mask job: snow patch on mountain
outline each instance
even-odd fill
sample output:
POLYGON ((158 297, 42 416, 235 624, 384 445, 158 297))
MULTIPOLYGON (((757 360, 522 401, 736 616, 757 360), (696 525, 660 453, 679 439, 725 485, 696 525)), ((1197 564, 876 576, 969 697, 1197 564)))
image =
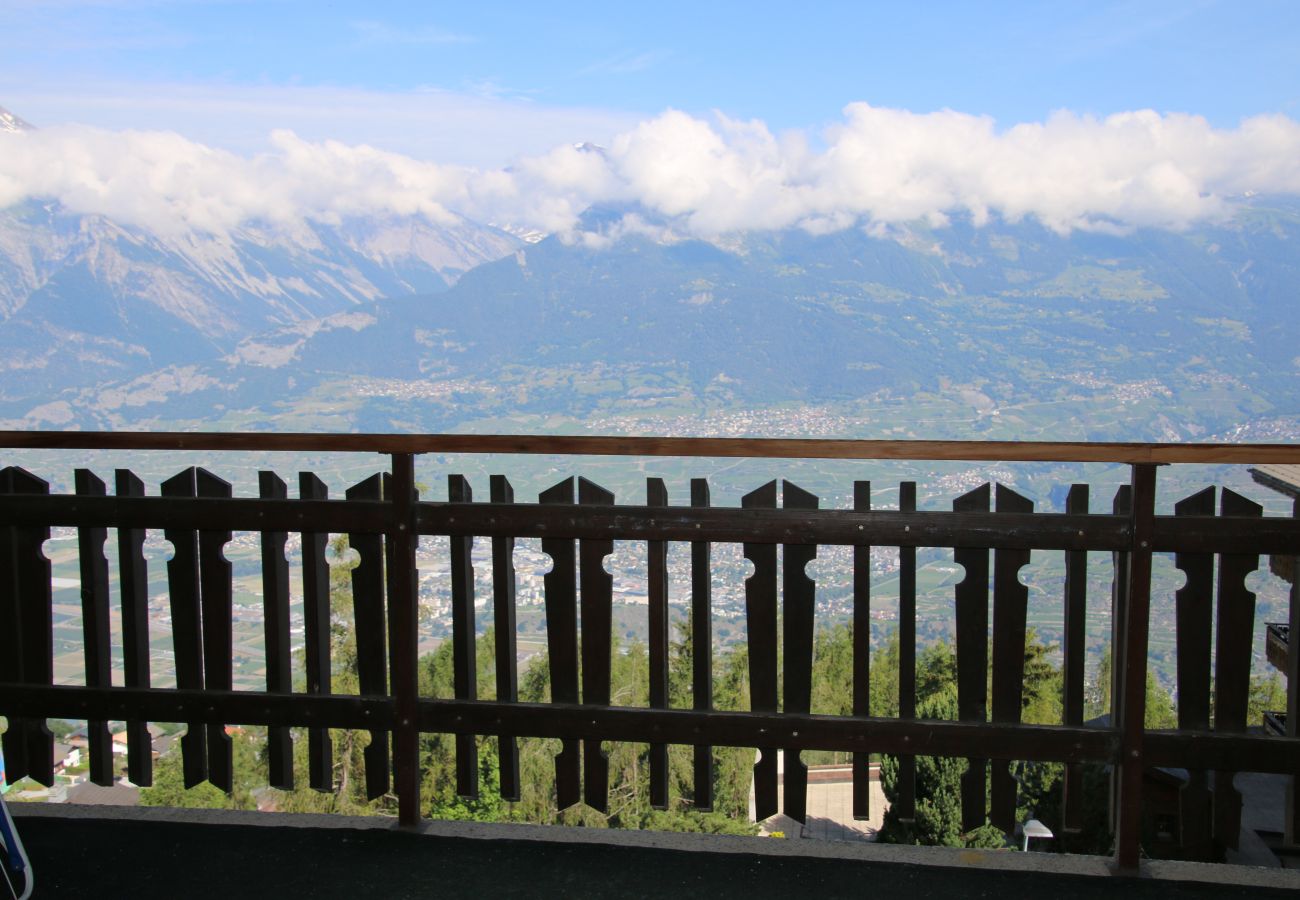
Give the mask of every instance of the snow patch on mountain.
POLYGON ((525 226, 511 223, 503 224, 492 223, 493 227, 512 235, 529 244, 536 244, 550 236, 549 232, 539 230, 525 226))
POLYGON ((24 120, 3 107, 0 107, 0 132, 4 132, 15 133, 35 130, 34 126, 24 120))
POLYGON ((125 384, 98 391, 95 401, 97 408, 104 411, 113 411, 125 407, 138 407, 153 403, 163 402, 174 396, 194 393, 198 391, 223 387, 222 383, 215 378, 203 373, 197 365, 169 367, 134 380, 125 384))
MULTIPOLYGON (((505 231, 459 219, 439 225, 419 215, 343 219, 335 224, 303 221, 289 230, 272 223, 250 222, 220 234, 156 232, 98 215, 73 213, 56 202, 31 200, 0 212, 0 367, 17 372, 49 371, 50 377, 23 385, 9 385, 13 393, 86 385, 92 357, 101 357, 105 370, 97 380, 142 373, 148 368, 230 356, 258 365, 280 365, 292 357, 294 340, 264 345, 256 335, 349 312, 383 298, 443 292, 476 265, 507 256, 526 243, 505 231), (79 365, 59 365, 62 358, 79 365)), ((344 319, 328 327, 342 327, 353 320, 344 319)))
MULTIPOLYGON (((98 367, 104 377, 117 377, 123 369, 147 363, 150 357, 149 349, 143 345, 55 326, 49 323, 40 323, 26 341, 7 348, 0 356, 0 371, 16 372, 41 371, 72 362, 88 366, 98 367)), ((0 398, 8 399, 12 396, 7 383, 0 391, 0 398)))
POLYGON ((345 328, 356 332, 377 323, 377 318, 367 313, 357 312, 348 312, 320 319, 305 321, 277 331, 247 339, 239 344, 233 353, 222 360, 231 365, 248 365, 266 368, 279 368, 293 361, 304 344, 318 333, 345 328))

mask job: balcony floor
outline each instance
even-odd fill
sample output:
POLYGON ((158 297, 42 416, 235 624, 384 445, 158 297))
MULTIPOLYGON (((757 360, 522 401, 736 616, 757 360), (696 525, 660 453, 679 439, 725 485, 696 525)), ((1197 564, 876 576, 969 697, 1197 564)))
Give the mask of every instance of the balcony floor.
POLYGON ((1107 898, 1294 898, 1300 879, 1296 872, 1170 863, 1146 864, 1141 878, 1107 878, 1105 860, 1047 854, 994 853, 771 839, 617 833, 464 823, 429 823, 418 831, 398 831, 385 821, 211 811, 136 809, 19 804, 10 805, 36 871, 38 896, 357 898, 362 897, 625 897, 670 896, 718 897, 865 896, 887 886, 886 895, 914 898, 995 897, 1107 898))

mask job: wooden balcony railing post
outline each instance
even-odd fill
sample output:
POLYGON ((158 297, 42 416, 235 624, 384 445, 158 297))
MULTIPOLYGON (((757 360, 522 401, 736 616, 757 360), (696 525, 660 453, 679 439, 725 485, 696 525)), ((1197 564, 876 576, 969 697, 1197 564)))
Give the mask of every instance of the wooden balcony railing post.
MULTIPOLYGON (((855 716, 870 717, 870 649, 871 627, 871 545, 864 544, 853 547, 853 600, 852 617, 853 639, 852 709, 855 716)), ((852 760, 852 813, 855 820, 865 821, 870 819, 870 752, 854 753, 852 760)), ((869 481, 854 481, 854 511, 869 512, 871 505, 871 485, 869 481)))
MULTIPOLYGON (((399 593, 385 579, 385 531, 389 537, 399 533, 397 521, 391 509, 387 525, 372 531, 353 530, 348 532, 349 547, 359 556, 357 565, 350 570, 353 605, 353 626, 356 643, 357 682, 360 695, 393 698, 393 667, 400 652, 389 652, 389 645, 399 643, 389 635, 385 596, 394 597, 399 593)), ((388 793, 392 786, 390 728, 370 728, 370 741, 363 751, 367 800, 374 800, 388 793)), ((350 503, 380 501, 383 495, 381 474, 376 474, 345 490, 345 499, 350 503)))
MULTIPOLYGON (((902 545, 899 549, 899 680, 898 706, 899 717, 905 719, 915 718, 916 710, 916 567, 917 547, 902 545)), ((915 820, 916 798, 915 790, 916 760, 914 754, 899 755, 897 782, 898 798, 896 806, 899 819, 910 822, 915 820)), ((917 499, 916 482, 909 481, 900 483, 899 512, 915 512, 917 499)))
MULTIPOLYGON (((1084 665, 1086 653, 1087 561, 1087 550, 1065 552, 1063 663, 1063 725, 1082 726, 1084 719, 1084 665)), ((1062 823, 1065 832, 1081 832, 1083 827, 1083 769, 1078 766, 1066 766, 1062 804, 1062 823)), ((1068 514, 1087 514, 1089 505, 1089 485, 1075 483, 1068 492, 1066 508, 1068 514)))
MULTIPOLYGON (((1124 549, 1112 552, 1111 613, 1111 673, 1109 697, 1107 699, 1111 726, 1116 729, 1120 727, 1123 657, 1123 637, 1128 605, 1127 597, 1129 588, 1128 581, 1130 539, 1124 543, 1124 549)), ((1132 504, 1132 484, 1122 484, 1118 488, 1112 502, 1112 515, 1124 517, 1125 521, 1131 524, 1132 504)), ((1118 825, 1118 797, 1119 771, 1117 766, 1112 766, 1108 789, 1109 793, 1108 824, 1113 834, 1118 825)))
POLYGON ((1117 767, 1115 859, 1117 869, 1124 873, 1136 872, 1139 863, 1144 761, 1143 748, 1153 533, 1157 467, 1149 462, 1132 465, 1131 498, 1131 543, 1123 576, 1127 587, 1118 633, 1119 641, 1113 652, 1114 674, 1118 687, 1119 708, 1115 713, 1120 731, 1120 758, 1117 767))
MULTIPOLYGON (((693 709, 700 711, 711 711, 713 701, 712 672, 713 668, 711 578, 711 544, 707 541, 694 541, 690 543, 691 551, 692 692, 693 709)), ((712 775, 713 751, 709 744, 696 744, 693 749, 694 807, 698 810, 709 811, 713 809, 712 775)), ((696 478, 691 481, 691 506, 706 508, 710 506, 710 493, 707 478, 696 478)))
POLYGON ((392 522, 388 537, 390 547, 389 612, 392 624, 390 643, 392 686, 396 717, 393 740, 394 778, 399 807, 399 825, 413 828, 420 821, 420 779, 418 755, 418 607, 416 591, 416 560, 414 456, 408 453, 395 453, 391 455, 392 522))

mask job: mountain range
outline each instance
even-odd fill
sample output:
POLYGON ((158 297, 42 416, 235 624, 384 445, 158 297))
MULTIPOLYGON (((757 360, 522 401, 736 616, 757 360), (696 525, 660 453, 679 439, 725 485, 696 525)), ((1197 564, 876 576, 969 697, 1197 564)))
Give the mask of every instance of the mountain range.
POLYGON ((1300 205, 1292 198, 1242 197, 1232 219, 1183 231, 1053 232, 1034 221, 913 225, 873 234, 859 227, 819 236, 796 229, 701 238, 672 233, 674 223, 631 208, 589 209, 579 232, 606 239, 527 235, 466 219, 439 225, 418 216, 355 217, 334 226, 308 221, 292 231, 250 223, 222 237, 159 233, 35 201, 0 211, 0 416, 5 427, 185 427, 440 430, 490 423, 494 427, 708 418, 719 410, 817 407, 842 412, 839 431, 864 435, 966 433, 1066 438, 1193 439, 1272 422, 1270 438, 1300 437, 1296 303, 1300 274, 1300 205), (613 227, 631 215, 654 226, 633 234, 613 227))

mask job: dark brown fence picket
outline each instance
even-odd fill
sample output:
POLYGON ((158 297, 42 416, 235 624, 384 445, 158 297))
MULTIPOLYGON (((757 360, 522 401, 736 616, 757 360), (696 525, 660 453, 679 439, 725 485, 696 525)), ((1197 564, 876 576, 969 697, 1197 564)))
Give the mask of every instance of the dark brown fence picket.
MULTIPOLYGON (((751 710, 776 713, 778 707, 777 574, 777 548, 775 543, 744 542, 743 554, 754 566, 754 573, 745 581, 746 613, 750 676, 751 710)), ((755 817, 760 821, 778 812, 778 750, 771 746, 758 747, 759 757, 754 766, 755 817)), ((742 509, 752 510, 776 508, 778 483, 774 480, 742 497, 742 509)))
MULTIPOLYGON (((650 708, 665 709, 669 708, 669 620, 668 597, 667 541, 648 541, 647 546, 647 594, 649 674, 648 699, 650 708)), ((650 806, 655 809, 668 809, 668 791, 669 761, 667 745, 661 742, 651 743, 649 750, 650 778, 650 806)), ((647 506, 661 508, 668 507, 668 495, 666 486, 662 479, 650 478, 647 482, 647 506)))
MULTIPOLYGON (((1129 563, 1131 554, 1127 551, 1117 551, 1112 554, 1111 619, 1111 679, 1108 716, 1112 726, 1118 726, 1120 719, 1121 701, 1124 685, 1121 651, 1124 644, 1124 624, 1127 618, 1129 583, 1129 563)), ((1132 509, 1132 485, 1121 485, 1117 490, 1112 502, 1112 514, 1128 516, 1132 509)), ((1120 783, 1118 770, 1112 769, 1110 784, 1109 820, 1112 829, 1117 828, 1120 783)))
MULTIPOLYGON (((290 633, 289 565, 286 555, 287 533, 283 530, 266 530, 261 533, 261 552, 264 631, 266 654, 266 689, 268 693, 291 694, 293 686, 292 679, 290 633)), ((294 784, 292 739, 287 726, 270 726, 267 734, 268 785, 279 790, 292 790, 294 784)), ((259 497, 268 500, 286 500, 287 484, 272 471, 260 471, 259 476, 259 497)))
MULTIPOLYGON (((124 681, 128 689, 147 690, 151 685, 147 562, 144 555, 145 529, 118 527, 117 531, 118 545, 119 582, 121 603, 124 681)), ((152 785, 152 743, 147 721, 130 717, 127 721, 128 777, 133 784, 143 787, 152 785)), ((143 481, 127 469, 118 469, 115 473, 115 495, 120 498, 143 498, 145 493, 143 481)))
MULTIPOLYGON (((1259 555, 1255 553, 1220 554, 1215 657, 1215 731, 1219 733, 1245 733, 1247 712, 1255 614, 1255 594, 1246 588, 1245 579, 1259 568, 1259 555)), ((1238 849, 1241 821, 1242 795, 1233 783, 1236 772, 1217 770, 1214 779, 1214 831, 1216 842, 1225 848, 1238 849)), ((1262 517, 1263 507, 1224 487, 1221 497, 1221 515, 1225 517, 1262 517)))
MULTIPOLYGON (((993 722, 1020 724, 1023 697, 1028 589, 1020 580, 1020 571, 1030 563, 1030 550, 1021 548, 998 548, 994 553, 994 589, 991 712, 993 722)), ((1016 824, 1017 783, 1011 772, 1009 760, 997 759, 990 764, 990 823, 1007 833, 1013 833, 1016 824)), ((1033 502, 999 483, 994 494, 997 513, 1033 513, 1033 502)))
POLYGON ((1116 671, 1120 676, 1121 687, 1116 717, 1119 723, 1120 750, 1114 770, 1117 788, 1115 796, 1115 825, 1116 867, 1128 871, 1135 871, 1139 864, 1143 807, 1142 803, 1147 754, 1145 720, 1150 618, 1152 561, 1155 535, 1156 465, 1148 463, 1132 465, 1129 499, 1131 506, 1128 521, 1128 550, 1123 570, 1124 602, 1115 649, 1116 671))
MULTIPOLYGON (((53 636, 51 568, 41 549, 50 535, 50 528, 37 525, 0 528, 0 563, 6 571, 0 590, 0 620, 4 643, 0 645, 0 679, 29 686, 53 684, 53 636)), ((26 776, 47 787, 54 784, 53 737, 43 718, 9 717, 9 726, 3 737, 8 779, 14 781, 26 776)), ((49 483, 20 468, 8 467, 0 471, 0 495, 49 495, 49 483)))
MULTIPOLYGON (((578 704, 578 646, 576 600, 576 568, 575 543, 572 538, 548 538, 542 538, 542 550, 552 559, 552 568, 544 576, 548 655, 552 700, 558 703, 578 704)), ((581 800, 581 761, 578 739, 569 738, 562 741, 561 751, 555 758, 557 807, 564 810, 581 800)), ((542 492, 539 497, 539 503, 572 505, 574 500, 574 483, 571 477, 542 492)))
MULTIPOLYGON (((388 668, 383 535, 376 532, 348 532, 349 546, 359 554, 359 562, 351 572, 351 579, 359 690, 362 695, 383 696, 388 694, 388 668)), ((390 783, 389 731, 380 729, 370 729, 370 742, 364 750, 367 798, 373 800, 388 792, 390 783)), ((382 497, 382 478, 376 474, 345 491, 347 501, 378 501, 382 497)))
MULTIPOLYGON (((313 530, 301 532, 305 648, 306 688, 308 695, 328 695, 332 693, 330 574, 326 557, 328 533, 313 530)), ((308 729, 309 784, 315 791, 328 792, 333 790, 333 747, 328 727, 315 726, 308 729)), ((299 496, 302 501, 324 501, 328 499, 328 488, 315 474, 304 472, 299 475, 299 496)))
MULTIPOLYGON (((457 535, 450 538, 451 607, 453 630, 453 686, 455 698, 462 700, 477 699, 477 683, 474 575, 472 559, 473 537, 468 535, 457 535)), ((478 762, 476 738, 473 734, 457 734, 455 738, 456 774, 456 791, 459 796, 475 800, 478 796, 478 762)), ((450 475, 448 482, 449 502, 472 503, 472 489, 467 479, 460 475, 450 475)))
MULTIPOLYGON (((954 549, 954 561, 964 569, 965 577, 955 586, 958 716, 961 721, 981 723, 987 721, 989 598, 989 548, 962 546, 954 549)), ((986 780, 987 758, 967 757, 968 767, 961 780, 963 830, 970 830, 986 824, 986 780)), ((986 483, 953 501, 954 513, 988 512, 991 487, 986 483)))
MULTIPOLYGON (((85 679, 87 687, 111 687, 111 661, 109 615, 109 568, 105 551, 107 528, 92 526, 83 526, 78 529, 78 551, 79 557, 85 679)), ((97 785, 110 787, 113 783, 112 745, 107 720, 100 719, 87 722, 87 731, 90 781, 97 785)), ((75 491, 79 496, 94 497, 107 496, 104 482, 87 469, 77 469, 74 474, 75 491)))
MULTIPOLYGON (((870 716, 871 580, 871 544, 858 544, 853 546, 852 581, 853 598, 852 617, 853 640, 852 709, 854 716, 870 716)), ((864 821, 870 819, 870 752, 860 751, 852 755, 852 813, 855 820, 864 821)), ((871 508, 871 485, 869 481, 855 481, 853 508, 855 512, 868 512, 871 508)))
MULTIPOLYGON (((707 540, 693 540, 691 544, 691 579, 692 687, 693 709, 700 712, 711 712, 713 701, 713 655, 711 557, 711 543, 707 540)), ((693 748, 693 804, 697 810, 708 811, 713 809, 712 773, 713 769, 713 748, 707 743, 696 743, 693 748)), ((696 508, 709 508, 710 494, 707 478, 695 478, 691 480, 691 507, 696 508)))
MULTIPOLYGON (((584 538, 579 541, 581 617, 582 636, 581 651, 582 705, 608 708, 610 704, 611 681, 612 599, 612 577, 605 569, 604 560, 613 552, 613 540, 601 538, 584 538)), ((584 800, 588 806, 600 812, 608 812, 609 758, 599 739, 587 739, 583 744, 584 782, 584 800)), ((584 478, 578 478, 578 502, 584 506, 613 506, 614 494, 584 478)))
MULTIPOLYGON (((168 583, 177 688, 202 691, 204 678, 199 575, 199 553, 197 532, 191 527, 172 527, 164 530, 164 538, 173 545, 173 556, 167 561, 168 583)), ((181 740, 183 779, 186 788, 194 787, 208 778, 206 722, 191 719, 181 740)), ((192 466, 161 484, 161 497, 180 500, 196 497, 196 470, 192 466)))
MULTIPOLYGON (((1084 717, 1087 593, 1087 550, 1066 550, 1065 555, 1064 605, 1062 650, 1063 708, 1063 725, 1082 726, 1084 717)), ((1083 830, 1083 767, 1071 764, 1066 766, 1062 800, 1062 825, 1066 833, 1077 833, 1083 830)), ((1073 484, 1067 494, 1066 515, 1087 515, 1089 511, 1089 485, 1073 484)))
MULTIPOLYGON (((232 588, 232 566, 224 555, 224 547, 233 539, 229 528, 205 528, 198 532, 200 567, 199 580, 203 643, 204 689, 218 691, 230 691, 233 685, 232 588)), ((208 781, 228 793, 233 790, 232 742, 222 722, 207 724, 208 781)), ((232 486, 204 469, 195 469, 196 496, 202 498, 231 498, 232 486)))
MULTIPOLYGON (((1175 594, 1176 649, 1177 653, 1178 724, 1180 729, 1208 731, 1210 726, 1214 554, 1180 552, 1175 555, 1175 566, 1186 575, 1186 582, 1175 594)), ((1212 833, 1213 799, 1205 769, 1191 769, 1187 783, 1179 791, 1179 828, 1183 846, 1197 857, 1204 858, 1212 852, 1212 833)), ((1214 517, 1215 513, 1216 488, 1210 487, 1175 503, 1174 510, 1176 516, 1214 517)))
MULTIPOLYGON (((783 544, 782 551, 783 660, 783 708, 786 713, 807 714, 811 708, 815 594, 815 584, 806 572, 806 566, 816 558, 817 546, 810 544, 783 544)), ((784 813, 801 824, 807 821, 807 766, 801 761, 799 748, 784 748, 784 813)), ((817 497, 788 481, 782 481, 782 504, 785 509, 817 509, 819 501, 817 497)))
MULTIPOLYGON (((914 719, 916 714, 916 546, 899 546, 899 718, 914 719)), ((914 821, 916 805, 915 795, 916 767, 915 755, 902 753, 898 758, 896 811, 901 821, 914 821)), ((916 511, 916 482, 902 482, 900 486, 899 511, 905 513, 916 511)))
POLYGON ((408 453, 394 453, 390 459, 391 472, 385 475, 385 547, 388 570, 387 579, 391 675, 391 696, 395 721, 392 727, 394 786, 397 801, 399 826, 409 828, 418 826, 421 816, 421 793, 419 709, 419 618, 417 557, 419 538, 415 520, 415 510, 420 498, 415 475, 415 457, 408 453))
MULTIPOLYGON (((516 578, 513 556, 516 540, 512 537, 496 536, 491 539, 493 579, 496 690, 498 701, 508 703, 517 702, 516 578)), ((498 734, 499 750, 500 796, 505 800, 518 801, 520 797, 518 742, 513 734, 502 732, 498 734)), ((514 504, 514 489, 504 475, 492 475, 490 481, 490 501, 494 504, 514 504)))

